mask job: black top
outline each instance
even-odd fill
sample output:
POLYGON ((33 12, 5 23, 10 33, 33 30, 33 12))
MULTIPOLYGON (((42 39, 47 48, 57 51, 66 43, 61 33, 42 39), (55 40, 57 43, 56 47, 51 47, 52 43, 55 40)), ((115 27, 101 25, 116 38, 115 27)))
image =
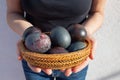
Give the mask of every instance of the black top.
POLYGON ((37 27, 38 27, 43 31, 50 31, 52 28, 60 25, 60 26, 67 27, 71 24, 76 23, 81 23, 85 18, 88 14, 91 7, 92 1, 93 0, 21 0, 21 5, 23 9, 26 13, 26 14, 25 18, 29 21, 34 25, 37 27))

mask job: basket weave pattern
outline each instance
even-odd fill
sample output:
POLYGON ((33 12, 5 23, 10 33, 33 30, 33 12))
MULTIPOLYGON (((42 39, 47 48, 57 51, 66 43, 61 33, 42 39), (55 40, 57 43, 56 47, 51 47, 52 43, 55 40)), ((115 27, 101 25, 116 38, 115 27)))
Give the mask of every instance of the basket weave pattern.
POLYGON ((56 54, 58 53, 54 54, 44 54, 40 53, 32 52, 25 48, 25 47, 22 41, 21 42, 19 47, 20 49, 20 51, 22 55, 23 59, 24 59, 30 64, 34 66, 36 66, 42 68, 57 69, 63 69, 72 67, 80 64, 84 61, 85 61, 88 56, 89 56, 91 49, 91 42, 90 40, 86 40, 87 47, 81 50, 80 50, 73 52, 61 54, 56 54))

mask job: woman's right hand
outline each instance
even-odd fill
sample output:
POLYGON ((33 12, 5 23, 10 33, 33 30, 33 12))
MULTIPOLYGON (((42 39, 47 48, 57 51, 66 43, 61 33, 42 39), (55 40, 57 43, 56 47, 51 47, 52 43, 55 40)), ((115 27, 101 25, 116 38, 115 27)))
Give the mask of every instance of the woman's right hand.
MULTIPOLYGON (((41 71, 41 70, 45 72, 46 74, 51 75, 52 73, 52 69, 42 69, 38 67, 30 65, 31 64, 27 63, 30 69, 34 72, 40 73, 41 71)), ((17 50, 18 60, 22 60, 23 59, 21 53, 19 49, 20 41, 20 39, 17 43, 17 50)))

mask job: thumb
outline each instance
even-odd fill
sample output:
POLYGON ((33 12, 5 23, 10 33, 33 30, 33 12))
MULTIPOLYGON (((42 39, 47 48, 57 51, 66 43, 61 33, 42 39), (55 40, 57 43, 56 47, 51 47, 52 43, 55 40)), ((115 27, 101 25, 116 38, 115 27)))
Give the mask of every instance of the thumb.
POLYGON ((20 50, 20 39, 17 43, 17 50, 18 60, 22 60, 22 56, 20 50))
POLYGON ((94 59, 95 51, 97 43, 95 39, 93 38, 91 38, 92 48, 91 47, 90 57, 89 55, 90 59, 94 60, 92 59, 94 59))

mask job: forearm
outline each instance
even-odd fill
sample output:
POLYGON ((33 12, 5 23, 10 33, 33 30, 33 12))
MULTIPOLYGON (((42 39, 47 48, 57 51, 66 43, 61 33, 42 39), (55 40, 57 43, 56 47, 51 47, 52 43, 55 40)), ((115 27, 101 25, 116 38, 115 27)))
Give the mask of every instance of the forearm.
POLYGON ((93 35, 101 26, 103 22, 104 16, 104 14, 99 14, 101 13, 97 12, 89 16, 89 18, 82 24, 84 25, 86 30, 87 30, 88 35, 93 35))
POLYGON ((32 24, 24 19, 23 15, 19 13, 9 12, 7 12, 7 22, 11 29, 15 32, 20 36, 22 36, 24 31, 26 30, 24 29, 26 29, 31 26, 32 26, 32 24))

